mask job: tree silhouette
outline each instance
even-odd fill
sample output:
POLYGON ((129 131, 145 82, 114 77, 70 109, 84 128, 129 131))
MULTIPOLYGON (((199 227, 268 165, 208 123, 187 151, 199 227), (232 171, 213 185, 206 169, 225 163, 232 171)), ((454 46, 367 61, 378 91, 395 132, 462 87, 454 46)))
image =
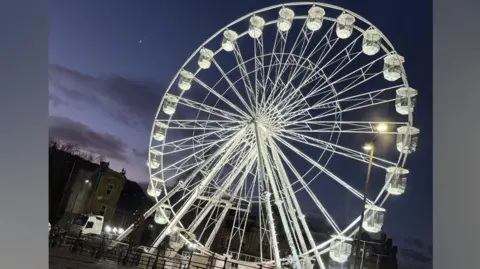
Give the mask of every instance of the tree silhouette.
POLYGON ((97 157, 92 153, 83 149, 77 144, 70 143, 66 142, 62 142, 54 139, 55 138, 50 138, 49 145, 49 149, 52 150, 62 151, 79 157, 90 162, 93 162, 97 160, 101 161, 105 161, 105 158, 101 156, 97 157))

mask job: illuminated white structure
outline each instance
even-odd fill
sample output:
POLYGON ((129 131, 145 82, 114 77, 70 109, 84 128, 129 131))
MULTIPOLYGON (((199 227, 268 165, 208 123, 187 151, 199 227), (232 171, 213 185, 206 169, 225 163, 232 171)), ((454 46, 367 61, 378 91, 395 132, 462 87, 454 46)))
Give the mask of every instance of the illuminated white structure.
POLYGON ((368 205, 367 204, 366 209, 367 210, 364 217, 363 224, 362 226, 364 230, 370 233, 376 233, 380 232, 384 223, 385 214, 386 210, 383 208, 376 206, 372 206, 368 205))
POLYGON ((168 125, 159 120, 156 120, 155 123, 153 133, 153 139, 154 139, 159 142, 163 141, 165 138, 168 127, 168 125))
POLYGON ((152 169, 158 169, 156 168, 160 167, 160 163, 156 160, 150 160, 150 162, 147 162, 147 166, 152 169))
MULTIPOLYGON (((381 117, 388 128, 381 136, 404 136, 402 127, 413 128, 413 109, 404 110, 406 114, 396 113, 397 90, 403 87, 410 87, 401 61, 385 61, 386 68, 382 67, 382 62, 397 51, 383 33, 379 40, 372 30, 382 30, 354 12, 328 4, 296 2, 268 7, 248 14, 218 30, 192 53, 170 84, 154 120, 163 122, 164 139, 155 139, 153 130, 149 148, 159 150, 163 154, 156 159, 160 165, 157 169, 149 168, 153 187, 156 177, 163 179, 161 187, 154 189, 158 205, 147 213, 154 214, 160 204, 170 215, 162 219, 165 229, 156 237, 152 247, 157 247, 168 238, 171 230, 181 232, 170 237, 176 249, 185 244, 195 245, 196 251, 223 259, 225 253, 234 253, 236 247, 244 247, 247 221, 253 211, 258 212, 258 225, 263 234, 256 247, 262 249, 259 260, 265 268, 280 268, 287 257, 280 249, 279 233, 285 236, 292 268, 303 268, 312 261, 322 269, 327 268, 323 261, 330 255, 341 261, 348 257, 349 243, 337 236, 316 242, 304 212, 308 209, 323 218, 335 234, 351 238, 359 224, 359 216, 345 216, 355 222, 339 225, 330 210, 339 204, 352 203, 356 205, 363 201, 365 194, 350 185, 365 175, 360 174, 340 176, 343 169, 362 171, 369 161, 369 154, 356 149, 346 142, 377 133, 377 119, 381 117), (177 81, 184 67, 192 72, 196 87, 194 92, 178 89, 177 81), (325 185, 317 186, 329 180, 337 186, 337 199, 326 199, 317 190, 325 185), (225 242, 238 241, 240 246, 226 245, 222 253, 212 253, 221 228, 231 232, 223 235, 225 242), (199 63, 204 48, 211 48, 209 69, 199 63), (330 164, 330 159, 344 159, 348 165, 341 167, 330 164), (233 222, 226 217, 234 212, 237 219, 233 222), (372 110, 388 113, 384 115, 372 115, 372 110), (393 114, 397 116, 395 120, 387 118, 393 114), (304 201, 312 206, 306 209, 304 201)), ((384 172, 398 164, 404 164, 408 154, 398 153, 393 144, 387 157, 372 156, 372 168, 384 172)), ((367 211, 363 225, 368 232, 380 231, 383 224, 384 211, 375 209, 367 211)), ((391 192, 401 192, 391 181, 378 193, 370 193, 366 200, 368 204, 381 208, 391 192)), ((232 262, 250 264, 238 253, 231 256, 232 262)), ((409 154, 413 145, 408 143, 409 154)))
POLYGON ((149 154, 150 152, 150 158, 151 159, 147 160, 147 166, 152 169, 157 169, 160 167, 160 163, 158 160, 159 158, 162 154, 162 152, 156 149, 150 149, 149 154))
POLYGON ((152 169, 158 169, 160 167, 160 163, 157 160, 153 159, 149 161, 147 161, 147 166, 152 169))
POLYGON ((250 37, 255 38, 255 39, 260 37, 262 34, 265 23, 265 21, 263 18, 256 15, 254 15, 250 18, 249 23, 250 23, 248 33, 250 37))
POLYGON ((172 249, 177 250, 182 249, 185 244, 185 242, 181 236, 180 231, 176 229, 170 233, 169 238, 169 245, 172 249))
POLYGON ((163 205, 162 205, 155 211, 154 220, 157 224, 163 225, 167 223, 171 216, 171 210, 163 205))
MULTIPOLYGON (((202 48, 200 51, 199 55, 198 66, 203 69, 207 69, 210 68, 212 59, 213 59, 214 53, 213 51, 206 48, 202 48)), ((192 77, 193 79, 193 76, 192 77)))
POLYGON ((316 31, 320 30, 323 23, 323 21, 325 14, 325 10, 322 8, 318 6, 314 6, 309 9, 308 14, 306 25, 307 27, 310 31, 316 31))
POLYGON ((381 35, 379 31, 374 28, 370 28, 365 31, 363 35, 363 39, 362 50, 366 55, 372 56, 376 54, 380 51, 381 47, 381 35))
POLYGON ((229 30, 228 29, 224 31, 223 36, 222 44, 221 45, 224 50, 228 52, 234 51, 236 39, 238 38, 238 34, 235 31, 229 30))
POLYGON ((397 99, 395 104, 396 110, 399 114, 404 115, 408 115, 408 114, 413 112, 416 101, 416 96, 418 95, 418 91, 410 87, 402 87, 398 89, 397 88, 396 95, 397 93, 396 99, 397 99))
POLYGON ((336 33, 337 35, 340 39, 345 39, 349 38, 352 34, 354 29, 355 17, 347 13, 342 13, 337 19, 336 33))
POLYGON ((345 263, 348 259, 350 256, 352 251, 352 247, 351 243, 352 239, 348 237, 340 236, 332 236, 333 240, 330 244, 329 255, 331 259, 339 263, 345 263))
POLYGON ((407 177, 409 173, 408 169, 393 167, 388 167, 385 179, 387 184, 387 192, 393 195, 400 195, 404 193, 406 188, 407 182, 407 177))
POLYGON ((278 16, 277 26, 280 31, 285 32, 289 30, 291 28, 294 16, 295 16, 295 14, 293 10, 288 8, 281 8, 279 12, 279 18, 278 16))
POLYGON ((384 68, 383 75, 384 73, 384 78, 389 81, 395 81, 401 78, 403 73, 402 68, 403 63, 405 62, 404 57, 394 53, 389 55, 384 58, 384 68))
MULTIPOLYGON (((194 77, 193 73, 190 72, 185 70, 182 70, 179 75, 179 80, 178 85, 181 90, 185 91, 190 89, 191 87, 192 81, 194 77)), ((199 64, 200 66, 200 62, 199 60, 199 64)), ((203 64, 205 64, 204 62, 203 64)))
POLYGON ((420 131, 419 129, 412 126, 402 126, 397 128, 397 138, 396 140, 397 150, 402 153, 407 154, 415 152, 418 142, 418 138, 420 131))
POLYGON ((178 98, 175 96, 167 93, 163 101, 163 109, 164 113, 168 115, 172 115, 175 113, 178 101, 178 98))
POLYGON ((157 176, 153 176, 147 189, 147 193, 149 196, 156 197, 160 196, 160 195, 164 189, 164 181, 160 178, 157 176))
POLYGON ((161 195, 162 191, 162 189, 157 188, 155 183, 152 183, 152 182, 148 185, 147 190, 147 194, 152 197, 157 197, 161 195))

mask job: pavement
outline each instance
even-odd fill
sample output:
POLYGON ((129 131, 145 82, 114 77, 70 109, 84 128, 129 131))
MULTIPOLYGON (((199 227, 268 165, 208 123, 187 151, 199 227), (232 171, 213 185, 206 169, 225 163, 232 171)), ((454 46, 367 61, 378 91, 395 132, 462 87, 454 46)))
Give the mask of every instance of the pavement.
POLYGON ((65 249, 52 249, 51 247, 49 254, 49 269, 115 269, 130 269, 135 267, 124 266, 112 261, 102 259, 98 260, 88 256, 82 255, 73 254, 65 249))

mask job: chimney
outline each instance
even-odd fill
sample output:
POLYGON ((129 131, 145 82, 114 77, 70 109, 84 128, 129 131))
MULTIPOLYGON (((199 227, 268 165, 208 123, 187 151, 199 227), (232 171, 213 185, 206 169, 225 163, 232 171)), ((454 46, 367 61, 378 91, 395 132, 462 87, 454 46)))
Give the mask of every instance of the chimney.
POLYGON ((109 162, 101 161, 100 160, 100 165, 101 171, 106 171, 109 167, 109 162))

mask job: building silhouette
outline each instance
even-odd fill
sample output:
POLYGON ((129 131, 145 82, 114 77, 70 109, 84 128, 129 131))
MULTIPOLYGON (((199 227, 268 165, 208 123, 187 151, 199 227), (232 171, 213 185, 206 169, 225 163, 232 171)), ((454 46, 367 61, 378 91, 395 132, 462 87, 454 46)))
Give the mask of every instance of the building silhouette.
POLYGON ((87 159, 76 151, 73 151, 71 148, 55 142, 51 142, 49 149, 49 210, 50 208, 49 222, 55 225, 64 225, 73 219, 76 214, 82 214, 89 213, 104 216, 104 222, 107 223, 111 222, 116 211, 117 205, 127 179, 125 170, 118 172, 111 169, 108 162, 103 162, 95 163, 87 159))
MULTIPOLYGON (((126 180, 122 191, 118 200, 113 218, 109 224, 113 227, 119 227, 125 229, 135 222, 139 218, 143 215, 145 211, 155 204, 145 193, 140 185, 134 181, 126 180)), ((138 245, 144 243, 143 234, 151 223, 147 221, 144 221, 133 231, 128 235, 125 241, 138 245)))
POLYGON ((75 177, 70 178, 73 185, 69 192, 65 192, 65 196, 67 201, 63 216, 62 221, 69 221, 75 214, 92 214, 104 216, 104 223, 108 223, 112 220, 116 210, 117 204, 126 181, 125 171, 118 172, 109 168, 109 163, 105 162, 100 162, 96 169, 92 171, 80 168, 75 177))

